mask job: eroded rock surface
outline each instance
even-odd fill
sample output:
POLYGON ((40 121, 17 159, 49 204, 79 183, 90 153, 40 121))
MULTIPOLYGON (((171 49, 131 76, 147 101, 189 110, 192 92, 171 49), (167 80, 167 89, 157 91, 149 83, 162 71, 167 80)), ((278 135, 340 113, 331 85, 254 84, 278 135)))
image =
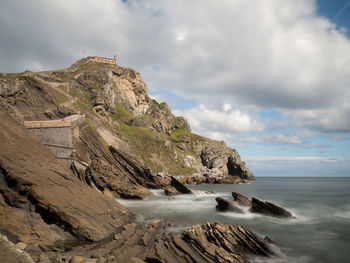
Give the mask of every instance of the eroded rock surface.
POLYGON ((232 192, 232 194, 234 201, 235 201, 239 204, 243 206, 252 206, 252 201, 248 198, 241 194, 234 192, 232 192))
MULTIPOLYGON (((155 221, 152 223, 141 225, 134 223, 127 224, 120 228, 113 238, 105 241, 92 244, 88 244, 83 247, 74 247, 65 254, 66 260, 75 256, 80 256, 87 260, 91 258, 97 258, 102 261, 119 263, 134 262, 154 262, 171 263, 175 262, 184 263, 209 263, 223 262, 241 263, 249 262, 247 259, 247 254, 265 257, 273 256, 273 253, 263 239, 242 226, 236 225, 227 225, 219 223, 207 223, 202 225, 198 225, 182 230, 176 228, 170 223, 163 221, 155 221)), ((57 252, 51 255, 52 258, 62 258, 62 254, 57 252)))
POLYGON ((259 213, 270 216, 279 217, 289 218, 293 218, 293 216, 290 212, 285 209, 270 202, 266 201, 262 201, 258 199, 253 197, 252 200, 252 204, 251 211, 255 213, 259 213))
POLYGON ((1 121, 0 132, 0 191, 1 195, 0 204, 0 228, 16 239, 23 241, 30 241, 37 238, 42 242, 53 242, 60 239, 66 239, 69 234, 78 239, 98 241, 113 233, 115 229, 129 221, 132 216, 127 209, 111 198, 105 196, 93 189, 83 185, 59 160, 30 133, 0 108, 0 117, 1 121), (51 227, 50 224, 56 225, 61 227, 51 227))

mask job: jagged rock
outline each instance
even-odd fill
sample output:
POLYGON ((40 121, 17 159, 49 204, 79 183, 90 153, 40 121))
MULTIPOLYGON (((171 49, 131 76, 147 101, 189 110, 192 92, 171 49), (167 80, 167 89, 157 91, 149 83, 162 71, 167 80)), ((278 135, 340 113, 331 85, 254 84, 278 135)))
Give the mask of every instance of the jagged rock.
POLYGON ((218 204, 216 207, 217 210, 222 211, 232 211, 238 213, 244 213, 244 212, 239 206, 237 202, 229 200, 223 199, 225 198, 217 197, 216 200, 218 204))
POLYGON ((241 179, 247 179, 252 180, 255 178, 249 170, 241 160, 239 154, 235 151, 229 148, 224 144, 213 144, 203 143, 202 146, 196 146, 201 149, 200 156, 203 166, 207 167, 210 170, 218 170, 221 174, 226 175, 226 183, 231 181, 229 176, 237 176, 241 179))
MULTIPOLYGON (((135 157, 121 151, 112 146, 108 148, 108 150, 99 143, 99 138, 95 131, 92 130, 90 126, 85 125, 79 135, 80 141, 75 144, 80 153, 85 153, 85 157, 80 157, 90 159, 90 165, 85 172, 85 177, 82 181, 86 182, 89 186, 95 186, 101 191, 107 189, 118 197, 130 199, 142 199, 151 192, 145 187, 157 187, 158 185, 149 169, 141 163, 135 157)), ((75 172, 80 177, 84 177, 78 173, 75 172)))
POLYGON ((153 126, 157 131, 162 131, 170 134, 172 130, 176 128, 180 128, 185 130, 190 131, 190 127, 188 123, 185 118, 181 117, 176 117, 172 114, 170 109, 168 105, 164 102, 163 103, 159 103, 154 100, 153 99, 151 106, 149 110, 149 112, 153 118, 154 119, 153 126))
POLYGON ((0 132, 0 181, 0 189, 6 189, 28 200, 30 205, 25 208, 19 208, 7 206, 2 194, 0 198, 0 229, 4 229, 12 235, 25 242, 39 238, 43 241, 53 242, 61 238, 67 238, 67 231, 77 238, 87 240, 99 240, 113 233, 116 228, 129 220, 132 216, 127 209, 115 201, 82 184, 61 161, 56 158, 51 151, 42 145, 35 136, 30 133, 0 108, 0 119, 2 120, 0 132), (45 221, 59 227, 48 227, 45 221), (31 229, 31 225, 36 225, 35 229, 31 229))
POLYGON ((292 218, 293 216, 290 212, 285 209, 270 202, 266 201, 265 202, 253 197, 252 200, 252 204, 251 211, 255 213, 259 213, 270 216, 279 217, 292 218))
POLYGON ((252 206, 252 204, 251 200, 241 194, 234 192, 232 192, 232 197, 233 195, 234 201, 236 201, 239 205, 246 206, 250 206, 248 207, 252 206))
POLYGON ((114 158, 137 182, 138 183, 143 186, 147 186, 153 188, 157 188, 158 186, 155 180, 153 175, 148 167, 142 163, 135 157, 123 152, 112 146, 110 146, 109 149, 112 154, 114 158))
MULTIPOLYGON (((140 262, 157 262, 170 263, 174 262, 185 263, 225 262, 240 263, 247 263, 246 254, 250 254, 267 257, 273 256, 273 254, 264 240, 244 227, 237 225, 227 225, 220 223, 208 223, 201 225, 196 225, 183 231, 173 231, 173 225, 165 221, 155 221, 151 223, 140 225, 134 223, 124 225, 119 231, 113 240, 97 244, 84 245, 85 254, 99 253, 108 261, 113 257, 113 262, 123 263, 130 262, 136 258, 140 262)), ((82 252, 81 248, 72 248, 71 253, 82 252)))
POLYGON ((171 180, 171 181, 170 185, 176 189, 178 191, 183 194, 190 194, 193 192, 189 189, 175 178, 172 175, 171 180))

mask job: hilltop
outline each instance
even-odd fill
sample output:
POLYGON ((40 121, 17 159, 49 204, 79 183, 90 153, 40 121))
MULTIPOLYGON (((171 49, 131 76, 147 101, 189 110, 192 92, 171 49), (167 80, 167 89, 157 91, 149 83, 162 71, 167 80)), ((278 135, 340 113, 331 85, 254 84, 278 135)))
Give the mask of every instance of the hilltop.
POLYGON ((181 183, 237 183, 255 179, 236 151, 226 146, 224 142, 215 141, 192 133, 186 119, 174 116, 166 103, 159 103, 149 97, 146 85, 136 71, 116 65, 97 63, 83 58, 66 69, 37 72, 27 72, 12 74, 0 74, 0 261, 13 262, 112 262, 248 262, 246 254, 269 256, 273 254, 264 240, 246 228, 236 225, 229 226, 219 223, 209 223, 179 230, 173 223, 157 220, 140 223, 128 209, 117 202, 115 198, 134 198, 141 199, 151 194, 150 188, 163 188, 167 194, 177 194, 186 187, 181 183), (72 138, 72 146, 62 146, 73 153, 68 159, 70 166, 60 160, 61 156, 48 150, 54 146, 40 140, 40 129, 36 131, 37 137, 24 126, 33 120, 36 124, 55 123, 57 129, 54 135, 63 140, 72 138), (60 123, 65 124, 64 129, 70 133, 59 133, 60 123))

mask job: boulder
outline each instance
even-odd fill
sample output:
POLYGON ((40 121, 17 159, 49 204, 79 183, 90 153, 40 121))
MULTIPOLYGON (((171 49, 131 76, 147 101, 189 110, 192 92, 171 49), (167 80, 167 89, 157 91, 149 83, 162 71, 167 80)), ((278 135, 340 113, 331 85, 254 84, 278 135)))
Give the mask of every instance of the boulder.
POLYGON ((178 191, 183 194, 191 194, 192 192, 192 191, 180 182, 175 178, 172 175, 171 180, 171 181, 170 185, 176 189, 178 191))
POLYGON ((239 206, 237 202, 229 200, 223 199, 225 198, 217 197, 216 200, 218 204, 216 207, 217 210, 222 211, 232 211, 238 213, 244 213, 244 212, 239 206))
POLYGON ((293 216, 290 212, 285 209, 270 202, 266 201, 262 201, 258 199, 253 197, 252 199, 252 203, 251 212, 258 213, 270 216, 279 217, 289 218, 293 218, 293 216))
POLYGON ((125 122, 126 124, 130 126, 143 127, 147 127, 147 123, 143 120, 139 118, 133 118, 125 122))
POLYGON ((250 200, 246 197, 241 194, 234 192, 232 192, 232 197, 233 195, 234 201, 236 201, 239 205, 246 206, 250 206, 248 207, 252 206, 252 204, 251 200, 250 200))

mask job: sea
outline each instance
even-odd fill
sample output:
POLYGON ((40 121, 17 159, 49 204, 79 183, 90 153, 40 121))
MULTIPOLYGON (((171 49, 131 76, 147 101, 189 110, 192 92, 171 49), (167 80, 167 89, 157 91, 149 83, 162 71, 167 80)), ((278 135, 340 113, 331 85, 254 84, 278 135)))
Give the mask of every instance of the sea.
POLYGON ((153 190, 153 195, 143 200, 117 200, 138 216, 137 220, 144 222, 154 219, 165 219, 175 223, 180 228, 185 228, 195 224, 200 224, 208 222, 220 222, 228 224, 239 224, 247 227, 263 237, 268 236, 273 242, 272 248, 277 257, 269 258, 254 257, 249 260, 253 262, 269 262, 314 263, 318 262, 325 263, 350 262, 350 177, 327 178, 323 177, 258 177, 255 181, 245 184, 218 184, 186 185, 195 193, 191 195, 181 195, 173 197, 166 196, 162 190, 153 190), (285 208, 294 215, 297 219, 280 219, 252 213, 242 214, 231 212, 220 212, 216 210, 216 197, 222 197, 233 201, 231 192, 237 192, 249 197, 254 197, 272 202, 285 208))

